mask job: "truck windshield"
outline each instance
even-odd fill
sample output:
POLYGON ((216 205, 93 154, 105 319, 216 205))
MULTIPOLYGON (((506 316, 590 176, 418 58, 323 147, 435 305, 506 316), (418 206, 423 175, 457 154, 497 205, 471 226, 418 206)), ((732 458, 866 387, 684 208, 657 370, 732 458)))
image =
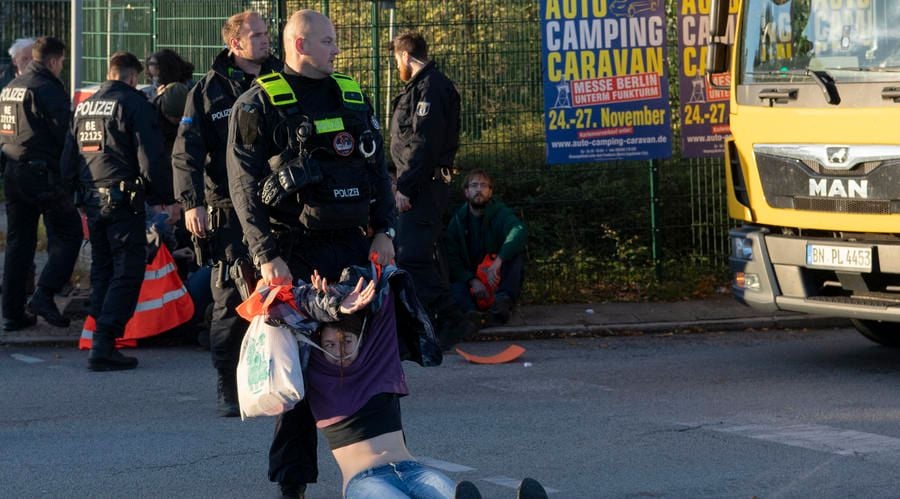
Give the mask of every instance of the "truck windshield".
POLYGON ((740 82, 745 84, 789 81, 814 83, 809 71, 827 71, 837 83, 845 82, 896 81, 900 76, 900 0, 745 0, 743 18, 740 82))

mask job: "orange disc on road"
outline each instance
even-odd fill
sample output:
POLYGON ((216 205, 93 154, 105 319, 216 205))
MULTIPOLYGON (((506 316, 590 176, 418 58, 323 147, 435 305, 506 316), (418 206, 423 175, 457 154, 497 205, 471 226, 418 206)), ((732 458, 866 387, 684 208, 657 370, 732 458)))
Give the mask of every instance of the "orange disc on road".
POLYGON ((527 349, 515 344, 509 346, 501 352, 492 356, 481 356, 470 354, 458 348, 454 349, 458 354, 471 363, 482 364, 497 364, 511 362, 521 356, 527 349))

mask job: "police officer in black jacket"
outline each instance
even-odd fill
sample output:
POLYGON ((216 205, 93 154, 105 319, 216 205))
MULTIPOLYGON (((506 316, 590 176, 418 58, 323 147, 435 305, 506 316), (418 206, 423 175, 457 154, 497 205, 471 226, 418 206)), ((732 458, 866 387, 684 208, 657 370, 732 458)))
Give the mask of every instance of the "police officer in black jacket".
POLYGON ((214 303, 210 333, 210 347, 213 365, 218 371, 218 409, 220 417, 239 417, 235 372, 242 339, 248 323, 237 316, 235 309, 242 300, 242 294, 252 290, 255 284, 248 258, 242 232, 229 195, 225 156, 227 144, 228 120, 233 105, 239 96, 250 87, 257 76, 282 70, 282 62, 269 54, 269 39, 267 25, 256 12, 246 11, 230 16, 221 31, 227 48, 217 56, 210 71, 190 92, 176 140, 173 156, 175 194, 185 210, 185 225, 194 237, 201 240, 197 247, 210 250, 210 255, 200 255, 215 262, 215 270, 212 274, 211 286, 214 303))
POLYGON ((446 350, 477 328, 465 318, 453 299, 447 278, 440 270, 435 255, 441 258, 438 243, 443 227, 443 217, 447 207, 452 166, 459 146, 460 116, 460 97, 453 83, 428 58, 427 43, 420 33, 406 32, 397 36, 390 44, 402 81, 406 82, 405 89, 392 101, 391 132, 391 155, 397 171, 396 205, 400 213, 396 240, 397 264, 412 276, 418 297, 431 316, 442 347, 446 350))
MULTIPOLYGON (((384 163, 380 127, 358 84, 352 78, 334 72, 333 61, 338 52, 334 27, 328 18, 309 9, 294 12, 284 30, 285 65, 284 72, 261 76, 254 87, 240 97, 233 108, 229 126, 227 162, 230 193, 253 258, 266 284, 290 283, 295 279, 308 279, 314 270, 336 283, 344 266, 366 264, 370 253, 376 254, 378 263, 387 264, 395 257, 391 238, 396 220, 390 180, 384 163), (366 225, 375 233, 371 241, 366 237, 366 225)), ((269 479, 280 483, 284 496, 301 498, 307 484, 317 481, 316 429, 306 400, 278 418, 270 455, 269 479)))
POLYGON ((70 121, 71 103, 59 76, 64 66, 65 46, 62 41, 51 37, 40 37, 31 49, 34 59, 25 69, 24 73, 8 84, 0 93, 0 146, 6 159, 5 184, 8 229, 3 282, 2 305, 5 331, 13 331, 36 324, 35 312, 52 325, 66 328, 70 321, 59 313, 53 297, 70 279, 82 241, 81 221, 73 202, 71 186, 60 179, 60 162, 70 121), (37 287, 26 308, 26 280, 33 266, 38 220, 42 214, 47 231, 49 259, 40 276, 37 287))
POLYGON ((96 322, 88 364, 90 371, 132 370, 138 363, 137 359, 123 355, 114 348, 114 340, 123 335, 126 323, 133 315, 144 276, 146 261, 146 203, 155 211, 165 210, 173 202, 170 175, 162 168, 163 140, 155 109, 135 87, 143 67, 135 55, 125 52, 116 52, 110 58, 107 79, 93 95, 76 107, 64 168, 65 177, 79 180, 88 221, 92 251, 90 312, 96 322))

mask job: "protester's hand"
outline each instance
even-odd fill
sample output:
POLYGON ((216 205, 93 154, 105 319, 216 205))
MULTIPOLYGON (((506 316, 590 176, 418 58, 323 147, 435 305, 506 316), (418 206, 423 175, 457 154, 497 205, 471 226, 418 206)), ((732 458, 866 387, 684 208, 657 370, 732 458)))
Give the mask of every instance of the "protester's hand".
POLYGON ((379 265, 385 266, 393 263, 395 256, 395 250, 392 239, 383 233, 378 233, 373 238, 370 249, 370 255, 374 252, 377 256, 376 263, 379 265))
POLYGON ((502 264, 502 260, 498 255, 490 266, 486 270, 487 277, 489 285, 495 288, 499 285, 500 279, 500 271, 502 264))
POLYGON ((469 281, 470 287, 470 292, 475 298, 480 299, 486 299, 489 295, 488 291, 484 284, 480 280, 476 279, 473 279, 469 281))
POLYGON ((410 198, 402 194, 399 190, 395 192, 395 201, 398 211, 402 213, 407 211, 411 209, 412 207, 410 202, 410 198))
POLYGON ((208 227, 208 216, 205 207, 201 206, 197 206, 184 212, 185 225, 188 231, 192 234, 202 238, 206 238, 208 227))
POLYGON ((342 314, 348 315, 363 309, 371 302, 375 295, 375 287, 374 280, 369 281, 368 285, 363 288, 364 280, 361 276, 354 289, 345 297, 341 303, 339 310, 342 314))
POLYGON ((260 267, 261 277, 263 282, 267 285, 288 285, 292 284, 292 275, 285 261, 281 257, 277 257, 269 262, 263 263, 260 267))

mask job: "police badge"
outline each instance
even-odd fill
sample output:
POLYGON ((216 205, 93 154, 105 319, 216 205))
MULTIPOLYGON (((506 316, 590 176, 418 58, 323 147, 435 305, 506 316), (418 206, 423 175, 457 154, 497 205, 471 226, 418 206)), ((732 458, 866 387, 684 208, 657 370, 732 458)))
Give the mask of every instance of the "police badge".
POLYGON ((430 103, 426 101, 420 101, 417 105, 416 110, 416 114, 421 117, 425 116, 429 113, 430 109, 430 103))

